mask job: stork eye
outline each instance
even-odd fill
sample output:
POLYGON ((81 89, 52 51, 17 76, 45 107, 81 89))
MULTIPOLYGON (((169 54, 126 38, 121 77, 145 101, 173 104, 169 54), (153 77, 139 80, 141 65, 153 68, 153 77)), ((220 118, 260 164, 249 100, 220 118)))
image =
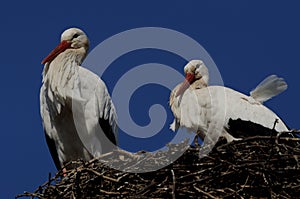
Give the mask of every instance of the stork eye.
POLYGON ((80 34, 74 34, 72 39, 77 38, 79 35, 80 34))

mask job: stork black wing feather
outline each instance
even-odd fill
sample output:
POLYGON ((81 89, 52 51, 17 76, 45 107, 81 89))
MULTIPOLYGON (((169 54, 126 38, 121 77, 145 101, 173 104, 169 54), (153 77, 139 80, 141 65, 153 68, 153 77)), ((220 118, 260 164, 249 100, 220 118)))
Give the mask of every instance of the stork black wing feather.
POLYGON ((45 133, 46 140, 49 150, 54 162, 57 169, 58 170, 62 169, 61 168, 60 162, 58 157, 58 153, 57 153, 55 141, 46 134, 48 133, 45 133))
POLYGON ((116 145, 117 144, 115 134, 114 134, 112 126, 110 124, 108 119, 99 118, 99 124, 101 127, 103 131, 107 137, 112 143, 116 145))
POLYGON ((267 128, 259 124, 249 121, 247 121, 239 119, 231 119, 230 117, 228 125, 229 127, 229 129, 228 130, 231 135, 238 138, 244 137, 257 136, 267 136, 276 135, 277 133, 276 131, 269 128, 267 128))

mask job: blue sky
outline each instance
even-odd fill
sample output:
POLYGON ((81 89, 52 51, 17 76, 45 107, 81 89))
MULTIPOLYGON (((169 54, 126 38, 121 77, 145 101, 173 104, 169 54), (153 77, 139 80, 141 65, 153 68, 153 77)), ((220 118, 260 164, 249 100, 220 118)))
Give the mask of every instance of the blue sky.
MULTIPOLYGON (((91 49, 104 40, 113 35, 126 30, 134 28, 151 26, 168 28, 184 33, 197 41, 206 49, 217 65, 221 73, 225 85, 242 92, 247 93, 268 75, 275 74, 284 77, 289 86, 287 91, 266 103, 274 111, 292 128, 299 128, 299 99, 299 62, 300 30, 299 25, 300 19, 299 4, 294 1, 216 1, 109 1, 102 3, 89 3, 85 1, 54 1, 30 1, 2 3, 0 15, 1 27, 1 71, 0 75, 1 103, 1 128, 0 141, 1 165, 0 198, 11 198, 25 190, 32 191, 46 180, 49 172, 55 172, 55 168, 49 153, 44 137, 39 110, 39 89, 41 85, 42 60, 58 43, 61 32, 66 28, 76 26, 81 28, 88 34, 91 44, 91 49)), ((156 85, 141 88, 133 97, 131 108, 133 117, 138 124, 145 125, 149 122, 149 118, 145 116, 149 106, 153 103, 167 104, 169 91, 156 85), (147 92, 156 93, 160 95, 150 99, 146 96, 147 92)), ((154 62, 168 64, 182 72, 182 68, 185 62, 177 57, 164 52, 156 51, 137 51, 122 57, 114 63, 123 66, 127 70, 139 64, 154 62)), ((124 147, 133 150, 144 146, 150 148, 156 140, 139 142, 126 136, 120 136, 121 142, 124 147)), ((113 88, 115 80, 110 78, 109 71, 103 77, 109 89, 113 88)), ((170 134, 166 133, 154 138, 166 143, 170 138, 170 134)), ((172 120, 170 112, 168 112, 168 121, 172 120)), ((115 69, 119 73, 123 70, 115 69)))

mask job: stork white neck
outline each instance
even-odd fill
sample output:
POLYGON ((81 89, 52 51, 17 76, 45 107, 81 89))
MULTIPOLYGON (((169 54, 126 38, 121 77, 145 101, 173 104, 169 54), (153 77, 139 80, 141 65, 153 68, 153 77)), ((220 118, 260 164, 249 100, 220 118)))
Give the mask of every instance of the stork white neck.
POLYGON ((47 62, 44 68, 43 73, 43 77, 45 77, 50 67, 56 67, 60 69, 57 71, 63 71, 66 66, 71 65, 76 66, 74 67, 81 65, 81 64, 85 58, 87 53, 85 48, 83 47, 75 49, 70 48, 59 54, 49 63, 47 62))
POLYGON ((65 99, 68 94, 67 92, 65 91, 74 89, 75 85, 75 79, 76 81, 78 75, 77 71, 78 71, 80 65, 84 59, 86 55, 86 52, 84 48, 80 48, 76 49, 68 49, 60 54, 49 64, 48 69, 44 68, 44 82, 50 86, 52 91, 54 91, 54 95, 55 95, 60 98, 61 97, 65 99))

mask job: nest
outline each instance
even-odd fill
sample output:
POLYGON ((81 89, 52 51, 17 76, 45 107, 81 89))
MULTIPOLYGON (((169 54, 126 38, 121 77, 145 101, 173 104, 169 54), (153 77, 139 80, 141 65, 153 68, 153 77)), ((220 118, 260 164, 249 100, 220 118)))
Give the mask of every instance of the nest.
POLYGON ((89 162, 76 161, 69 163, 78 166, 74 169, 68 170, 64 175, 61 170, 53 177, 49 176, 49 181, 40 186, 33 193, 25 192, 16 197, 49 198, 161 198, 242 198, 297 198, 300 194, 300 138, 294 137, 289 133, 283 133, 279 135, 271 135, 250 137, 227 144, 220 140, 212 151, 203 158, 199 158, 200 146, 184 148, 186 143, 168 145, 168 150, 155 153, 142 152, 135 154, 128 153, 124 151, 113 151, 89 162), (170 155, 179 150, 185 151, 181 157, 171 164, 156 171, 144 173, 134 173, 113 169, 103 162, 118 165, 121 169, 132 168, 137 166, 146 168, 165 161, 173 161, 170 155))

